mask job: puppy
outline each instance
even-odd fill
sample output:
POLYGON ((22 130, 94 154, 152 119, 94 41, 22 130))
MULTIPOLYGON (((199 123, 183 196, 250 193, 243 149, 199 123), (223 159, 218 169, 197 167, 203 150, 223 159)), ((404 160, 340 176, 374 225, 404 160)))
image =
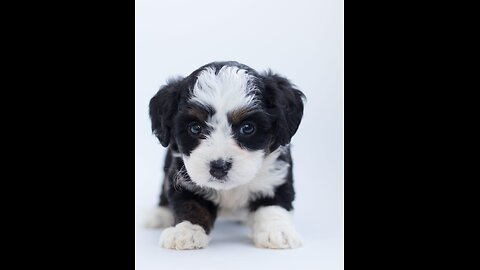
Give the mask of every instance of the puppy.
POLYGON ((234 213, 247 212, 247 223, 250 227, 254 245, 259 247, 280 249, 301 247, 301 240, 293 225, 290 213, 295 194, 293 185, 292 164, 289 144, 292 137, 296 132, 302 119, 305 96, 285 78, 269 71, 260 73, 245 65, 233 61, 229 62, 215 62, 202 66, 187 77, 169 80, 150 101, 149 110, 153 132, 164 147, 168 147, 164 169, 165 176, 160 197, 159 207, 153 212, 146 225, 150 227, 169 227, 162 232, 160 239, 161 246, 172 249, 197 249, 207 247, 210 233, 218 216, 225 212, 234 213))

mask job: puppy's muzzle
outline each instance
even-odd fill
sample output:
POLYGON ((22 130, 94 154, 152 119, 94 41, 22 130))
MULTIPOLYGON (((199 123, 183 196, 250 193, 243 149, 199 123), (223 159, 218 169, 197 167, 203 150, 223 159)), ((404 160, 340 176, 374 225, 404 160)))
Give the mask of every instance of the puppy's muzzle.
POLYGON ((231 169, 232 163, 228 161, 222 160, 224 159, 218 159, 220 160, 211 161, 210 164, 210 174, 214 177, 218 179, 223 179, 227 175, 229 170, 231 169))

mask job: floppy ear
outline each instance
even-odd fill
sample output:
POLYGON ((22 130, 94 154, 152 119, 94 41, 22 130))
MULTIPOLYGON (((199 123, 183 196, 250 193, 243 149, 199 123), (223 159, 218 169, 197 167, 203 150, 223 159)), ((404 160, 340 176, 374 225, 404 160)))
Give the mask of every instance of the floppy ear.
POLYGON ((291 84, 289 80, 281 76, 268 71, 263 77, 263 80, 266 92, 265 101, 268 113, 272 115, 274 119, 274 137, 272 141, 271 150, 275 150, 278 146, 288 144, 293 136, 296 132, 300 124, 303 114, 305 95, 291 84))
POLYGON ((152 124, 152 130, 162 145, 162 146, 167 147, 170 143, 173 125, 173 119, 177 113, 179 92, 179 86, 181 82, 181 77, 176 79, 167 81, 166 85, 162 86, 155 96, 150 100, 149 107, 149 112, 152 124))

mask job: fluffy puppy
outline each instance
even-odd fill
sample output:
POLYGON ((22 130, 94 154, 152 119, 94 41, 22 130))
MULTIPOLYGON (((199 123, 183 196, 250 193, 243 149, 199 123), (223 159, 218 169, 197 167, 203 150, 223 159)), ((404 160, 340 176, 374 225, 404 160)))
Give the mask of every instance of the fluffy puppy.
POLYGON ((233 62, 215 62, 202 66, 187 77, 169 80, 150 101, 149 108, 153 132, 164 147, 168 147, 164 169, 165 176, 160 197, 159 207, 153 212, 146 224, 151 227, 170 227, 161 232, 160 243, 163 247, 173 249, 194 249, 206 247, 217 216, 224 212, 235 213, 247 212, 247 223, 252 230, 251 235, 256 246, 266 248, 293 248, 301 246, 301 240, 293 225, 290 213, 295 194, 293 185, 292 164, 289 144, 292 137, 296 132, 302 119, 304 94, 298 90, 285 78, 270 72, 258 73, 248 66, 233 62))

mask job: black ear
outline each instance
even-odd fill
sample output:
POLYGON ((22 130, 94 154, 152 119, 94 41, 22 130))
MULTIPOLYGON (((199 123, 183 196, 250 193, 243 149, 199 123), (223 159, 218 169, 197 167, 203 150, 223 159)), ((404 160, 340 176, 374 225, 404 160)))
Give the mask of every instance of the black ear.
POLYGON ((265 90, 265 102, 268 112, 272 115, 274 123, 274 137, 270 148, 273 150, 279 146, 288 144, 293 136, 296 132, 300 124, 303 114, 305 95, 291 84, 289 80, 281 76, 268 71, 267 73, 263 75, 263 79, 265 90))
POLYGON ((166 85, 162 86, 155 96, 150 100, 149 107, 149 112, 152 124, 152 130, 162 145, 162 146, 167 147, 170 143, 173 125, 173 119, 177 113, 180 83, 181 83, 181 78, 176 78, 178 79, 169 80, 166 85))

